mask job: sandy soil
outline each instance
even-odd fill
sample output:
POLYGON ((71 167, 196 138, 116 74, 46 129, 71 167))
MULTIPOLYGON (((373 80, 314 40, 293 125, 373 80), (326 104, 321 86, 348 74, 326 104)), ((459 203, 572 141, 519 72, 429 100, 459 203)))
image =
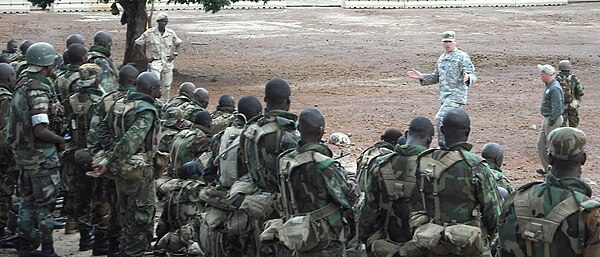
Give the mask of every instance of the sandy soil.
MULTIPOLYGON (((478 81, 469 91, 469 103, 465 108, 472 118, 472 133, 470 139, 477 153, 486 142, 495 141, 505 146, 505 173, 518 185, 541 178, 532 171, 540 167, 535 147, 540 122, 539 108, 543 87, 535 66, 539 63, 557 64, 560 59, 571 59, 575 72, 587 89, 581 109, 581 127, 588 135, 588 161, 584 168, 584 177, 596 182, 600 176, 592 171, 599 169, 600 137, 599 102, 592 100, 600 98, 596 83, 600 78, 597 67, 599 63, 600 3, 553 7, 434 9, 404 10, 346 10, 338 8, 291 8, 280 10, 227 10, 214 14, 191 11, 169 12, 170 26, 185 42, 176 63, 177 71, 174 84, 189 80, 211 92, 211 109, 221 94, 227 93, 239 97, 250 94, 262 99, 264 83, 275 76, 285 79, 293 86, 292 111, 297 112, 307 107, 319 107, 326 116, 328 133, 337 132, 351 133, 355 145, 349 148, 351 155, 342 159, 351 167, 362 150, 374 143, 385 129, 395 127, 404 131, 412 118, 420 114, 432 119, 439 108, 437 86, 420 87, 416 81, 403 76, 407 70, 414 68, 424 71, 431 71, 442 49, 439 37, 444 30, 456 30, 459 48, 470 54, 477 69, 478 81)), ((23 15, 0 14, 0 43, 10 38, 51 42, 62 52, 66 36, 71 33, 81 33, 91 45, 93 34, 100 29, 114 34, 113 56, 120 64, 125 38, 125 26, 121 26, 118 17, 105 13, 53 14, 42 11, 23 15)), ((77 252, 77 235, 67 235, 56 231, 58 253, 67 256, 89 256, 91 252, 77 252)), ((0 251, 0 255, 13 256, 14 251, 0 251)), ((600 188, 593 183, 596 200, 600 188)), ((333 146, 334 152, 339 153, 342 149, 333 146)))

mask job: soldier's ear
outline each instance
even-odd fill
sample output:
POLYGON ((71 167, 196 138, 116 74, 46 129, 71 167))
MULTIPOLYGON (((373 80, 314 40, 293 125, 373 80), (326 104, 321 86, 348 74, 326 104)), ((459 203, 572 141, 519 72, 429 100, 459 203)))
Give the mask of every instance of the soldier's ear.
POLYGON ((580 164, 583 165, 584 165, 587 159, 587 153, 584 152, 582 157, 581 160, 580 164))
POLYGON ((549 164, 552 165, 553 165, 554 161, 554 156, 550 153, 548 153, 549 164))

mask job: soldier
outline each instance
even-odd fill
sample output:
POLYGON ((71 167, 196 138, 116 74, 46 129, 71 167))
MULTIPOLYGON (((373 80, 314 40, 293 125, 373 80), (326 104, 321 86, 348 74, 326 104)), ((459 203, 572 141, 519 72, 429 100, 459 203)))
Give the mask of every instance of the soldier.
MULTIPOLYGON (((79 34, 72 34, 67 37, 65 41, 66 43, 66 47, 59 64, 58 64, 56 70, 55 68, 55 73, 57 77, 58 77, 68 70, 68 65, 71 64, 67 51, 70 46, 74 44, 80 44, 85 46, 85 39, 79 34)), ((86 50, 87 52, 87 47, 86 50)), ((87 62, 87 57, 86 60, 87 62)))
POLYGON ((37 255, 34 251, 39 239, 35 229, 37 221, 37 228, 41 237, 42 249, 42 257, 56 256, 53 245, 53 221, 52 208, 58 193, 58 184, 60 180, 58 169, 59 164, 58 153, 63 147, 64 139, 50 129, 55 121, 54 117, 62 108, 52 96, 53 91, 48 77, 52 75, 57 55, 53 47, 49 44, 41 42, 32 45, 27 52, 27 62, 28 66, 25 75, 16 88, 11 104, 9 132, 7 141, 15 151, 18 168, 20 172, 18 185, 19 189, 20 203, 17 233, 19 240, 15 243, 19 256, 28 256, 37 255))
POLYGON ((360 240, 367 245, 367 252, 372 252, 376 256, 386 256, 401 244, 411 240, 413 228, 409 223, 410 213, 424 209, 416 185, 415 169, 417 164, 416 160, 418 155, 429 148, 434 136, 434 128, 430 120, 423 117, 416 117, 411 122, 406 136, 407 142, 403 145, 396 145, 394 152, 379 157, 371 171, 371 176, 366 187, 364 203, 360 210, 358 226, 360 240))
POLYGON ((284 152, 278 159, 278 163, 281 176, 279 176, 284 216, 282 228, 279 232, 278 238, 288 249, 298 256, 343 256, 345 249, 346 233, 344 224, 346 215, 352 215, 352 207, 358 198, 359 193, 348 181, 346 172, 339 162, 332 158, 333 154, 330 149, 320 142, 325 130, 325 119, 317 109, 309 108, 300 112, 298 127, 301 137, 297 147, 284 152), (282 229, 288 225, 296 224, 293 220, 303 216, 310 219, 311 225, 319 226, 319 230, 312 230, 308 227, 302 227, 299 232, 292 229, 282 229), (294 232, 306 233, 310 239, 297 241, 301 238, 294 238, 294 232))
POLYGON ((512 185, 510 181, 503 173, 501 169, 503 162, 503 147, 497 143, 491 142, 484 145, 481 153, 482 157, 486 160, 493 174, 498 186, 506 189, 510 194, 512 191, 512 185))
MULTIPOLYGON (((417 183, 421 193, 422 200, 429 222, 416 229, 413 237, 417 245, 425 249, 429 256, 473 256, 482 255, 489 256, 489 239, 497 230, 497 223, 500 210, 497 194, 497 185, 489 168, 481 157, 470 152, 472 145, 466 142, 470 132, 470 119, 467 113, 460 109, 453 109, 446 114, 442 122, 441 131, 444 135, 447 147, 427 150, 418 156, 417 163, 417 183), (445 237, 439 239, 440 231, 444 231, 445 237)), ((419 215, 414 215, 411 219, 416 220, 419 215)))
POLYGON ((195 92, 198 90, 194 84, 190 82, 183 82, 180 86, 178 95, 172 98, 166 103, 162 109, 163 113, 170 107, 180 107, 183 111, 183 118, 189 120, 194 119, 194 115, 199 111, 205 111, 205 107, 200 104, 195 96, 195 92))
POLYGON ((100 89, 106 94, 115 91, 117 87, 118 83, 118 74, 119 70, 111 58, 112 36, 109 32, 99 31, 94 36, 94 45, 90 47, 88 55, 88 63, 94 63, 100 66, 102 70, 98 77, 99 77, 99 83, 100 89))
POLYGON ((539 71, 540 77, 545 86, 540 111, 541 114, 544 118, 540 127, 540 132, 537 141, 537 149, 538 155, 542 164, 543 168, 536 170, 537 173, 542 174, 546 174, 549 170, 549 163, 547 147, 547 138, 549 133, 556 128, 561 126, 563 122, 564 103, 563 96, 564 96, 562 88, 554 76, 555 74, 555 69, 550 65, 538 65, 537 67, 539 71))
POLYGON ((365 191, 368 180, 370 176, 369 172, 374 164, 377 157, 385 155, 389 153, 393 152, 396 143, 401 136, 402 138, 402 132, 396 129, 388 129, 381 136, 381 141, 376 142, 373 146, 366 149, 360 156, 357 160, 358 183, 360 187, 361 191, 365 191))
POLYGON ((438 136, 439 146, 444 145, 444 136, 440 132, 440 128, 443 118, 448 111, 454 108, 460 108, 467 103, 467 96, 468 88, 476 82, 475 68, 468 54, 460 50, 456 47, 457 43, 456 36, 454 31, 447 31, 442 34, 442 40, 445 51, 439 58, 436 65, 436 69, 432 73, 426 74, 422 74, 417 70, 412 70, 407 72, 408 77, 420 80, 420 84, 423 86, 439 83, 440 85, 439 99, 441 106, 436 116, 436 132, 438 136))
POLYGON ((57 77, 56 83, 56 93, 58 98, 61 102, 65 101, 66 97, 75 91, 79 77, 80 66, 87 62, 87 54, 88 50, 83 44, 75 43, 70 46, 65 52, 65 56, 67 56, 71 60, 67 66, 65 71, 57 77))
MULTIPOLYGON (((87 139, 88 150, 92 156, 97 156, 101 150, 110 151, 110 145, 102 145, 98 136, 98 129, 100 121, 104 119, 111 108, 116 101, 126 96, 127 92, 135 92, 136 88, 134 85, 139 73, 136 68, 130 65, 124 65, 119 72, 118 86, 117 90, 104 95, 95 108, 93 117, 90 123, 90 127, 87 139)), ((117 195, 115 181, 110 179, 102 178, 96 181, 93 203, 106 202, 110 207, 110 213, 107 227, 108 247, 108 257, 117 257, 119 254, 120 237, 122 225, 121 223, 122 217, 120 217, 117 208, 117 195)), ((94 248, 92 253, 97 252, 99 248, 94 248)))
POLYGON ((217 134, 222 131, 226 128, 232 125, 232 124, 235 119, 235 101, 233 96, 225 94, 220 97, 218 104, 215 111, 211 113, 212 121, 211 128, 212 134, 217 134))
POLYGON ((556 79, 562 87, 564 95, 564 109, 563 118, 564 120, 562 126, 575 127, 579 126, 579 116, 578 109, 581 101, 581 97, 585 94, 585 88, 579 81, 574 74, 571 73, 572 63, 568 60, 561 60, 558 65, 559 73, 556 77, 556 79))
POLYGON ((135 40, 135 47, 148 63, 150 70, 156 74, 160 78, 163 92, 162 100, 165 101, 169 98, 169 93, 171 85, 173 81, 173 75, 174 61, 178 54, 182 41, 175 33, 173 30, 166 28, 168 21, 168 17, 165 12, 157 15, 156 21, 158 23, 157 27, 150 28, 143 33, 140 37, 135 40), (146 50, 146 54, 144 51, 144 46, 146 50))
POLYGON ((546 175, 545 181, 531 182, 519 188, 515 193, 511 194, 504 206, 500 220, 501 225, 499 230, 500 252, 500 257, 531 256, 565 257, 584 256, 600 256, 600 203, 591 199, 592 191, 588 184, 579 179, 582 173, 581 166, 585 164, 587 156, 585 152, 586 136, 581 130, 574 128, 558 128, 549 133, 549 158, 552 165, 551 172, 546 175))
POLYGON ((94 171, 87 174, 96 177, 105 176, 114 178, 116 184, 118 199, 117 209, 123 219, 120 246, 120 256, 143 256, 145 252, 150 249, 150 243, 153 237, 153 222, 156 197, 154 183, 154 168, 153 164, 156 146, 156 134, 158 130, 158 112, 154 104, 155 99, 160 97, 160 83, 156 75, 150 72, 143 72, 136 79, 136 92, 128 92, 127 97, 116 101, 111 108, 106 117, 99 125, 100 138, 105 142, 110 142, 112 151, 107 153, 105 157, 94 166, 94 171))
POLYGON ((10 60, 8 57, 0 55, 0 63, 5 63, 10 64, 11 61, 10 60))
POLYGON ((210 113, 203 111, 198 111, 192 121, 193 123, 190 129, 183 130, 176 134, 173 138, 172 144, 169 152, 171 161, 169 171, 169 175, 174 176, 178 176, 172 172, 175 172, 182 165, 187 162, 194 160, 194 159, 210 149, 210 130, 211 120, 210 113))
POLYGON ((6 236, 5 229, 7 224, 9 212, 12 206, 12 196, 14 193, 18 175, 18 171, 15 166, 14 152, 7 143, 8 128, 10 121, 10 105, 16 81, 16 74, 12 67, 9 64, 3 63, 0 66, 0 240, 6 236))
POLYGON ((176 134, 183 130, 188 129, 192 126, 192 122, 187 120, 183 119, 183 111, 178 107, 169 107, 164 115, 165 119, 161 121, 161 130, 158 136, 158 151, 167 153, 169 152, 176 134))
POLYGON ((16 40, 12 39, 11 39, 7 42, 5 51, 4 49, 2 52, 0 55, 7 57, 8 59, 12 59, 14 56, 18 54, 17 52, 18 48, 16 40))
POLYGON ((20 77, 23 72, 27 67, 26 60, 26 54, 28 49, 34 42, 30 40, 24 40, 19 46, 19 48, 20 54, 11 59, 11 65, 15 71, 17 75, 17 77, 20 77))

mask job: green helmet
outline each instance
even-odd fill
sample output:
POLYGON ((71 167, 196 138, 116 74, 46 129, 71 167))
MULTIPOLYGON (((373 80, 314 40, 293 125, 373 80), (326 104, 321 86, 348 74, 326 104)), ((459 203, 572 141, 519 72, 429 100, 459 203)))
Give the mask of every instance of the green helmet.
POLYGON ((26 58, 27 64, 39 66, 43 67, 50 66, 55 64, 55 60, 58 56, 53 46, 47 43, 43 42, 39 42, 34 44, 29 47, 26 54, 26 58))
POLYGON ((570 71, 572 67, 572 66, 569 60, 561 60, 558 65, 558 69, 562 71, 570 71))

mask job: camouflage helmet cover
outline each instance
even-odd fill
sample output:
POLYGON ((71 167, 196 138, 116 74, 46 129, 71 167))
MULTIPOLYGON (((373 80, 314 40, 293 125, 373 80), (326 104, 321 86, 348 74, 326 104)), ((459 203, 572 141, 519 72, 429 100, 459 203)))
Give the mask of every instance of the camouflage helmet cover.
POLYGON ((28 48, 26 55, 26 60, 27 64, 39 66, 44 67, 50 66, 55 64, 55 61, 58 56, 53 46, 47 43, 43 42, 39 42, 32 45, 28 48))
POLYGON ((554 157, 558 159, 565 160, 573 160, 578 158, 582 156, 585 152, 584 147, 586 143, 586 136, 584 132, 579 129, 570 127, 562 127, 554 130, 549 134, 548 139, 549 139, 548 148, 549 153, 554 157))

